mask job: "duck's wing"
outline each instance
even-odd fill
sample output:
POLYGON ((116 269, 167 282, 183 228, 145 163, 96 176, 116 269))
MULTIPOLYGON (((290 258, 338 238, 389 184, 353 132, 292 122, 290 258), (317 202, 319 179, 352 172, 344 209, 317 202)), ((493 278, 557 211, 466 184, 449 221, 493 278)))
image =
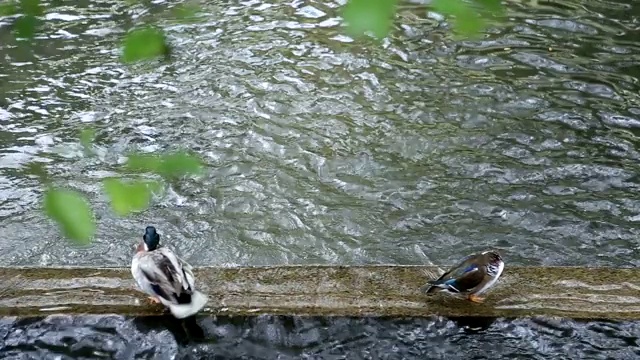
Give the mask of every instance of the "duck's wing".
POLYGON ((162 254, 171 262, 172 266, 176 271, 175 281, 180 284, 185 291, 191 292, 193 289, 194 281, 194 277, 192 271, 192 267, 188 264, 181 258, 168 248, 164 247, 158 249, 160 252, 162 254))
POLYGON ((478 255, 470 255, 463 259, 460 263, 453 267, 439 278, 436 280, 431 282, 431 284, 439 287, 448 289, 455 292, 465 292, 481 284, 485 277, 486 273, 485 267, 480 265, 476 262, 478 255))
POLYGON ((468 267, 472 265, 477 255, 469 255, 462 259, 456 264, 438 278, 438 279, 431 281, 433 283, 438 283, 463 275, 468 267))
POLYGON ((457 292, 466 292, 474 288, 483 283, 485 279, 486 272, 484 271, 484 267, 476 265, 471 265, 466 268, 462 274, 445 282, 453 290, 457 290, 457 292))
POLYGON ((176 261, 180 265, 183 272, 183 276, 185 288, 192 291, 195 289, 195 277, 192 271, 193 270, 192 266, 185 261, 180 257, 175 254, 176 253, 171 252, 171 254, 175 259, 175 263, 176 261))
POLYGON ((161 248, 147 253, 139 258, 139 268, 143 275, 150 284, 150 286, 154 293, 170 302, 176 302, 182 292, 190 292, 190 286, 185 280, 186 276, 180 263, 173 252, 165 248, 161 248))

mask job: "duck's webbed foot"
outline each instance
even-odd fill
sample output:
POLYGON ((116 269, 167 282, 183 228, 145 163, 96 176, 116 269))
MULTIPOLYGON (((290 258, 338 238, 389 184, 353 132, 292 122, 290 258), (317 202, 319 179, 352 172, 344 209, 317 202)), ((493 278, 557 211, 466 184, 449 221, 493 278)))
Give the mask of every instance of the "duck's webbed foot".
POLYGON ((476 295, 472 294, 471 294, 469 295, 468 295, 467 299, 472 302, 477 303, 482 303, 484 302, 484 298, 482 298, 476 295))
POLYGON ((152 304, 161 304, 161 300, 160 302, 159 298, 155 297, 148 297, 147 300, 149 302, 152 304))

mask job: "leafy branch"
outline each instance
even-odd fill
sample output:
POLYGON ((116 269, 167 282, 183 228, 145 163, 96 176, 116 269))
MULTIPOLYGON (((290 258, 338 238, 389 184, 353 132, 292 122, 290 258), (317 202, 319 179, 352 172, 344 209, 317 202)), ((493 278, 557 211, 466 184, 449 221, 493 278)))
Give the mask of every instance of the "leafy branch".
MULTIPOLYGON (((80 244, 88 244, 95 233, 96 226, 94 213, 87 198, 79 192, 49 185, 43 198, 43 207, 46 215, 58 223, 61 230, 66 237, 80 244)), ((140 154, 129 154, 127 162, 120 169, 129 173, 149 173, 157 175, 166 180, 172 180, 188 175, 200 175, 204 169, 201 159, 197 156, 183 151, 178 151, 158 155, 140 154)), ((119 216, 124 216, 147 209, 154 193, 159 193, 162 189, 162 181, 144 180, 140 179, 126 180, 116 177, 111 177, 103 180, 102 187, 110 202, 112 210, 119 216)), ((89 157, 94 155, 91 149, 95 132, 91 129, 85 129, 80 136, 80 141, 89 157)))

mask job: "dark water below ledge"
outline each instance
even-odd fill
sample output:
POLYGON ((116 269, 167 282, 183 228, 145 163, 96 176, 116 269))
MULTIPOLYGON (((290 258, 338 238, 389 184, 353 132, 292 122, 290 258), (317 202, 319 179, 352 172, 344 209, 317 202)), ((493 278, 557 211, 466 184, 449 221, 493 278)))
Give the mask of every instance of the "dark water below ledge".
POLYGON ((41 318, 24 319, 0 318, 0 358, 7 359, 269 359, 550 359, 640 359, 640 322, 581 322, 564 319, 535 318, 529 319, 451 319, 436 317, 419 319, 359 318, 307 318, 278 316, 238 317, 202 317, 181 324, 170 317, 129 318, 121 316, 84 316, 74 317, 57 315, 41 318))

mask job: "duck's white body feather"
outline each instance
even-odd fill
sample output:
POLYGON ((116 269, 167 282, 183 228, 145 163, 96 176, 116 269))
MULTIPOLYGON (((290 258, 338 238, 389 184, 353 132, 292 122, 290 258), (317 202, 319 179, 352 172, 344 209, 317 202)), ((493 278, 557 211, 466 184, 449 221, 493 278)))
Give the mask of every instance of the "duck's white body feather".
POLYGON ((184 318, 195 314, 205 306, 208 300, 207 296, 195 289, 195 279, 192 272, 192 267, 184 261, 168 248, 160 247, 152 251, 140 251, 135 254, 132 260, 131 269, 132 274, 139 288, 149 295, 158 299, 167 307, 176 318, 184 318))

